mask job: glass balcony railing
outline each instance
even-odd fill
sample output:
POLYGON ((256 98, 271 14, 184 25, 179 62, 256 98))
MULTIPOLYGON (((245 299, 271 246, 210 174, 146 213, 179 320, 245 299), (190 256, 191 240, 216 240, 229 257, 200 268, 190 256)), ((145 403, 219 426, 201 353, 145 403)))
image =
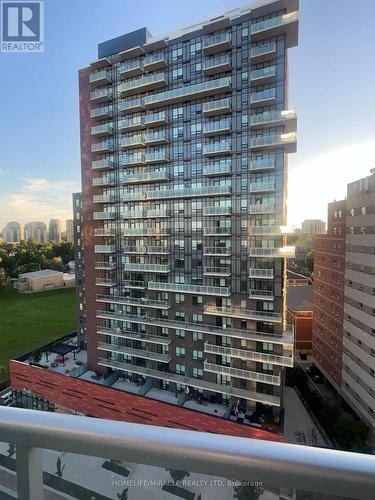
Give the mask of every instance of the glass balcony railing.
POLYGON ((92 161, 92 169, 94 170, 109 169, 113 169, 114 165, 114 162, 112 157, 110 158, 105 158, 98 160, 92 161))
POLYGON ((146 183, 165 181, 169 179, 169 174, 167 170, 163 169, 164 170, 159 170, 143 172, 138 174, 132 174, 124 175, 123 182, 128 183, 137 183, 148 182, 146 183))
POLYGON ((91 147, 91 151, 94 153, 109 152, 113 152, 113 142, 111 141, 101 141, 103 142, 92 144, 91 147))
POLYGON ((125 263, 123 267, 125 271, 143 272, 152 273, 167 273, 171 272, 171 268, 169 264, 164 265, 162 264, 153 264, 133 263, 125 263))
POLYGON ((231 58, 228 54, 223 56, 210 58, 205 60, 203 64, 203 73, 208 76, 232 70, 231 69, 231 58))
POLYGON ((249 292, 249 297, 250 299, 259 300, 274 300, 274 292, 273 290, 255 289, 250 289, 249 292))
POLYGON ((115 219, 116 217, 116 213, 114 212, 110 212, 107 211, 103 212, 94 212, 93 215, 94 220, 106 220, 115 219))
POLYGON ((116 249, 116 246, 114 245, 95 245, 94 248, 94 252, 97 253, 115 253, 116 249))
POLYGON ((276 98, 276 89, 274 88, 269 88, 271 89, 266 89, 264 90, 251 93, 250 100, 251 104, 257 105, 261 105, 265 103, 275 102, 276 98))
POLYGON ((114 176, 102 176, 104 177, 93 178, 92 183, 92 184, 94 187, 103 186, 114 185, 116 182, 116 180, 114 176))
POLYGON ((151 350, 145 349, 137 349, 123 345, 118 345, 115 343, 110 344, 106 343, 98 342, 98 347, 101 351, 105 351, 114 353, 118 353, 133 357, 138 358, 146 359, 163 363, 169 363, 172 358, 170 354, 162 354, 151 350))
POLYGON ((293 233, 294 229, 294 228, 287 226, 274 226, 268 225, 270 226, 253 226, 249 227, 248 231, 250 235, 256 236, 258 235, 262 236, 263 235, 285 235, 293 233))
POLYGON ((136 61, 129 61, 122 63, 118 66, 118 75, 128 77, 133 76, 137 76, 143 74, 143 69, 141 64, 139 60, 134 60, 136 61))
POLYGON ((145 92, 149 90, 156 89, 167 85, 167 75, 163 73, 153 74, 154 75, 147 76, 132 80, 128 82, 119 84, 118 90, 121 95, 128 95, 140 92, 145 92))
POLYGON ((148 132, 145 136, 145 142, 147 145, 156 144, 168 143, 169 141, 169 136, 167 131, 163 130, 157 130, 159 131, 148 132))
POLYGON ((145 281, 139 280, 125 280, 123 281, 123 285, 125 288, 134 289, 146 289, 147 285, 145 281))
POLYGON ((90 117, 93 118, 109 118, 113 116, 113 110, 112 106, 101 106, 90 111, 90 117))
POLYGON ((203 207, 203 215, 205 216, 226 215, 231 215, 232 211, 232 208, 227 206, 209 206, 207 207, 203 207))
MULTIPOLYGON (((142 332, 135 331, 122 329, 113 329, 100 326, 97 329, 97 333, 101 335, 110 335, 114 337, 133 340, 154 344, 163 345, 168 345, 171 343, 171 339, 167 337, 152 335, 142 332)), ((129 305, 133 305, 131 302, 129 305)), ((148 307, 146 304, 144 307, 148 307)))
POLYGON ((120 146, 125 149, 127 148, 142 147, 144 146, 145 142, 145 140, 142 134, 135 134, 129 137, 123 137, 120 141, 120 146))
POLYGON ((210 156, 226 154, 230 154, 231 152, 231 142, 229 141, 219 141, 221 142, 216 142, 205 144, 203 146, 203 155, 210 156))
POLYGON ((231 227, 227 226, 208 226, 203 228, 203 234, 206 236, 231 236, 231 227))
MULTIPOLYGON (((156 282, 150 281, 148 284, 148 289, 151 290, 168 291, 180 293, 188 293, 205 295, 230 296, 230 291, 229 287, 221 287, 198 285, 175 283, 170 283, 156 282)), ((183 324, 181 324, 181 328, 184 328, 183 324)))
POLYGON ((211 354, 215 354, 231 358, 240 359, 246 361, 252 361, 266 363, 275 365, 279 366, 294 367, 294 362, 293 355, 287 356, 263 353, 252 350, 244 349, 240 349, 229 347, 222 346, 205 342, 204 347, 204 352, 211 354))
POLYGON ((121 212, 121 216, 125 219, 136 218, 144 218, 145 212, 144 210, 125 210, 121 212))
POLYGON ((275 191, 275 181, 259 181, 251 183, 250 183, 249 187, 249 191, 252 192, 266 192, 275 191))
POLYGON ((132 113, 138 111, 140 111, 144 109, 144 102, 142 98, 135 98, 131 99, 126 99, 119 102, 118 108, 120 112, 127 113, 132 113))
POLYGON ((96 278, 95 283, 98 286, 107 286, 109 287, 116 286, 116 281, 110 278, 96 278))
POLYGON ((118 126, 119 130, 133 130, 140 129, 144 128, 144 117, 142 116, 136 116, 136 117, 124 119, 118 122, 118 126))
POLYGON ((145 156, 145 162, 148 163, 169 162, 169 156, 167 152, 168 151, 150 151, 152 152, 147 152, 145 156))
POLYGON ((96 261, 94 265, 95 269, 100 270, 112 270, 116 269, 116 264, 115 262, 97 261, 96 261))
POLYGON ((254 149, 258 149, 267 147, 282 146, 287 146, 296 143, 297 137, 295 132, 288 133, 282 134, 269 135, 258 137, 251 138, 250 148, 254 149))
POLYGON ((120 159, 120 164, 123 166, 141 165, 145 163, 145 154, 143 153, 135 153, 133 154, 123 155, 120 159))
POLYGON ((146 195, 147 199, 178 198, 201 197, 205 196, 226 195, 231 195, 231 187, 226 185, 218 185, 216 186, 207 186, 192 188, 179 188, 164 190, 158 190, 148 191, 146 195))
POLYGON ((112 82, 111 72, 107 70, 102 70, 94 73, 90 74, 90 84, 101 85, 112 82))
POLYGON ((221 99, 207 102, 203 103, 202 112, 204 115, 208 116, 212 116, 231 112, 232 107, 231 106, 231 98, 223 98, 225 99, 221 99))
POLYGON ((274 158, 258 158, 260 159, 255 159, 250 161, 249 169, 252 171, 257 171, 268 170, 276 168, 276 159, 274 158))
POLYGON ((123 236, 141 236, 139 235, 148 236, 162 236, 162 235, 166 236, 170 234, 170 230, 168 228, 162 227, 144 227, 146 228, 140 227, 130 227, 128 228, 124 228, 123 232, 123 236))
POLYGON ((275 205, 273 204, 269 204, 264 203, 260 204, 255 204, 249 205, 248 210, 249 214, 260 214, 275 213, 275 205))
POLYGON ((113 125, 109 123, 107 124, 99 125, 92 127, 91 128, 91 135, 99 136, 112 135, 113 133, 113 125))
POLYGON ((162 112, 154 113, 149 113, 145 115, 145 125, 148 126, 152 126, 157 125, 166 124, 170 121, 168 119, 168 115, 166 111, 160 111, 162 112))
POLYGON ((227 119, 228 120, 212 121, 204 124, 203 130, 203 134, 206 136, 211 136, 225 134, 229 134, 231 131, 231 120, 227 119))
POLYGON ((113 237, 116 235, 116 231, 115 229, 107 228, 98 228, 94 229, 94 236, 113 237))
POLYGON ((228 266, 222 266, 216 267, 212 266, 208 266, 203 268, 203 274, 208 276, 229 277, 231 274, 231 268, 228 266))
POLYGON ((249 278, 260 279, 274 279, 274 269, 267 268, 261 269, 253 268, 249 268, 249 278))
POLYGON ((295 121, 297 116, 295 110, 284 110, 280 111, 274 111, 266 112, 254 115, 251 115, 250 120, 250 125, 255 128, 259 128, 262 125, 269 126, 274 123, 276 125, 285 124, 291 120, 295 121))
POLYGON ((275 28, 281 27, 294 22, 298 21, 298 11, 294 11, 296 12, 292 12, 279 16, 275 17, 256 23, 251 26, 251 34, 254 35, 267 31, 272 30, 275 28))
POLYGON ((264 43, 260 45, 255 46, 251 48, 250 55, 251 59, 256 62, 262 62, 274 57, 275 57, 276 53, 276 42, 271 42, 269 43, 264 43))
POLYGON ((93 195, 93 203, 110 203, 116 201, 116 195, 111 193, 107 194, 93 195))
POLYGON ((209 247, 208 246, 203 248, 203 255, 224 257, 232 255, 231 254, 231 248, 229 247, 221 247, 217 246, 209 247))
POLYGON ((223 175, 230 174, 231 172, 231 161, 224 161, 222 162, 214 163, 206 165, 203 169, 203 174, 208 176, 223 175))
POLYGON ((206 96, 231 90, 231 81, 230 77, 226 77, 197 84, 188 85, 172 90, 151 95, 145 96, 145 106, 156 106, 170 104, 177 102, 182 102, 191 100, 192 98, 196 99, 206 96))
POLYGON ((250 81, 256 84, 266 83, 272 81, 276 79, 276 65, 271 65, 263 68, 252 70, 250 73, 250 81))
POLYGON ((96 297, 96 302, 102 302, 104 303, 115 304, 132 305, 147 308, 145 307, 154 308, 169 309, 171 306, 168 300, 157 300, 146 298, 137 298, 125 296, 111 295, 105 295, 97 294, 96 297))
POLYGON ((204 370, 211 373, 222 374, 237 378, 259 382, 267 384, 279 386, 280 384, 280 376, 276 375, 271 375, 257 372, 249 370, 240 369, 226 366, 216 364, 205 361, 204 364, 204 370))
POLYGON ((225 32, 214 36, 210 36, 204 40, 203 45, 203 53, 209 55, 207 54, 212 54, 217 52, 221 52, 227 50, 231 48, 231 35, 229 32, 225 32))
POLYGON ((249 310, 244 308, 232 307, 222 307, 211 305, 206 305, 204 311, 205 314, 236 318, 248 320, 273 322, 280 323, 282 319, 281 313, 278 313, 270 311, 265 311, 249 310))
POLYGON ((284 247, 273 248, 269 248, 255 247, 249 248, 249 257, 264 257, 279 258, 277 257, 284 258, 289 258, 295 256, 295 246, 286 246, 284 247))
MULTIPOLYGON (((143 478, 152 478, 155 473, 162 484, 171 484, 170 476, 165 468, 184 471, 192 478, 197 478, 193 487, 183 485, 184 490, 198 497, 204 498, 206 484, 213 484, 223 498, 226 493, 232 497, 235 491, 245 498, 256 495, 260 498, 300 498, 313 498, 320 500, 331 496, 339 500, 347 498, 368 500, 375 497, 374 480, 374 457, 369 454, 353 453, 338 450, 268 441, 257 429, 251 428, 252 435, 261 439, 241 438, 235 436, 181 429, 149 425, 49 412, 8 407, 0 407, 0 433, 17 445, 18 450, 26 449, 32 458, 26 461, 24 453, 17 453, 7 461, 1 484, 12 497, 41 499, 46 496, 57 495, 51 485, 57 483, 46 479, 54 474, 46 472, 45 464, 52 462, 51 450, 67 464, 60 484, 68 484, 78 497, 87 496, 87 485, 82 478, 98 475, 97 463, 103 462, 104 457, 117 463, 132 463, 133 481, 139 481, 135 498, 149 498, 150 487, 143 478), (86 453, 85 468, 79 459, 83 449, 86 453), (249 478, 256 477, 257 486, 248 486, 249 478), (10 470, 16 481, 10 482, 7 477, 10 470), (142 476, 137 476, 133 470, 142 470, 142 476), (74 471, 73 478, 69 473, 70 468, 74 471)), ((169 372, 101 358, 99 364, 124 374, 127 370, 152 379, 166 380, 186 386, 226 394, 237 399, 248 398, 266 404, 277 405, 281 402, 274 396, 222 385, 169 372)), ((121 497, 125 488, 122 482, 116 484, 109 471, 108 480, 111 484, 111 497, 121 497)), ((103 492, 101 479, 97 484, 90 482, 90 495, 97 497, 103 492)), ((160 486, 154 486, 157 497, 172 496, 160 486)), ((140 338, 150 339, 152 337, 139 333, 140 338)), ((101 469, 101 477, 106 471, 101 469)))
POLYGON ((143 254, 166 255, 171 253, 170 247, 159 245, 156 246, 126 246, 122 247, 122 250, 124 254, 143 254))
POLYGON ((112 99, 112 88, 105 88, 103 89, 96 89, 90 93, 90 100, 94 102, 103 102, 108 101, 112 99))
POLYGON ((149 54, 145 56, 144 61, 144 66, 145 70, 150 71, 154 71, 160 69, 167 68, 168 64, 167 60, 163 52, 159 52, 157 53, 149 54))
POLYGON ((159 208, 161 209, 148 209, 145 214, 145 218, 160 218, 169 217, 171 216, 171 212, 169 209, 163 208, 159 208))

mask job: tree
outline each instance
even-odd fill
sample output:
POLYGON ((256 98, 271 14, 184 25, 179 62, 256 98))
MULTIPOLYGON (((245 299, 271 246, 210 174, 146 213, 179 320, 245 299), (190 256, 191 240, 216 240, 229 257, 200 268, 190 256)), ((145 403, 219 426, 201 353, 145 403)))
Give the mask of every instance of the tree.
POLYGON ((185 477, 189 477, 190 476, 189 472, 182 471, 178 470, 170 469, 166 469, 170 474, 173 480, 176 481, 182 481, 185 477))
POLYGON ((8 280, 7 276, 3 268, 0 268, 0 289, 3 288, 5 288, 7 286, 8 280))

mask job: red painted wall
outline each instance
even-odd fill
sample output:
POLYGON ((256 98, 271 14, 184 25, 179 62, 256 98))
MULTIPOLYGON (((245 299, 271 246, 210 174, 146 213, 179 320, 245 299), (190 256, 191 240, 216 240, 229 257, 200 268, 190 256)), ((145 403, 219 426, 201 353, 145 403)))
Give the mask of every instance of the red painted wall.
POLYGON ((11 387, 16 390, 28 389, 42 398, 70 409, 76 410, 90 416, 101 418, 189 430, 199 431, 283 442, 282 436, 267 431, 261 430, 220 418, 170 404, 154 400, 107 387, 91 382, 70 377, 44 369, 13 360, 10 364, 10 371, 11 387))

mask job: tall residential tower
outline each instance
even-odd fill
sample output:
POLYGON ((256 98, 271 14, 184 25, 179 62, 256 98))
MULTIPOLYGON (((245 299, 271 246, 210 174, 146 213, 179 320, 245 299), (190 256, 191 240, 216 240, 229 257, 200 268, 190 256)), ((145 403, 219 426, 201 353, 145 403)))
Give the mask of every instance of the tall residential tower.
POLYGON ((286 240, 287 154, 296 150, 296 114, 288 105, 288 49, 298 44, 298 0, 264 0, 159 37, 152 37, 145 28, 100 44, 98 48, 99 59, 79 72, 80 95, 84 269, 87 342, 89 368, 98 371, 111 370, 138 384, 143 395, 153 387, 180 394, 180 402, 187 395, 254 408, 261 404, 274 408, 275 415, 282 404, 283 367, 293 366, 293 336, 285 321, 285 258, 294 254, 286 240))

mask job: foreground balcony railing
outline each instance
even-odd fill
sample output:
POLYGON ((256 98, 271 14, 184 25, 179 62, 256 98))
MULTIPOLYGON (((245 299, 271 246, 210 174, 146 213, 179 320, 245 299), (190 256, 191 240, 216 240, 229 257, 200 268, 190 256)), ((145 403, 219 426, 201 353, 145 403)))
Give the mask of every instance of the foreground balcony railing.
MULTIPOLYGON (((246 481, 253 477, 260 484, 272 484, 272 489, 284 488, 288 490, 311 491, 317 499, 332 495, 367 500, 375 497, 375 457, 363 454, 244 438, 216 434, 168 428, 56 413, 5 407, 0 407, 0 440, 16 444, 16 463, 18 498, 25 500, 39 500, 43 498, 42 449, 56 450, 61 454, 73 453, 86 456, 105 457, 120 461, 209 475, 230 480, 246 481)), ((149 489, 138 486, 139 498, 147 498, 149 489)))

